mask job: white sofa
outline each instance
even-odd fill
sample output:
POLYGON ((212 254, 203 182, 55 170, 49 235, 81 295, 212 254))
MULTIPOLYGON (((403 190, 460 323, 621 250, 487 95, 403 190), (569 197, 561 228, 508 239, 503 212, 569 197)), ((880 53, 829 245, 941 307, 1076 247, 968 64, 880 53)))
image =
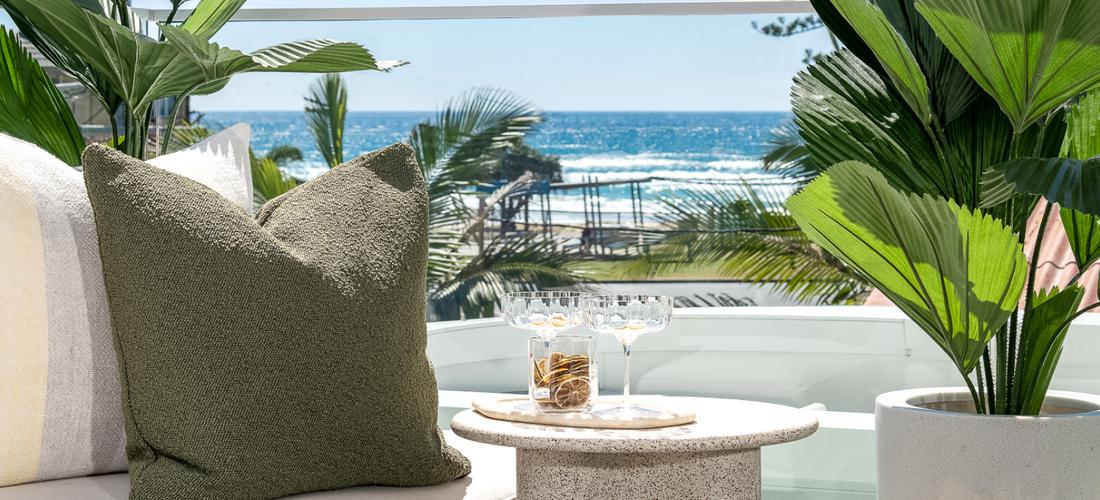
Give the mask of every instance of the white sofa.
MULTIPOLYGON (((445 432, 447 442, 457 448, 471 460, 473 472, 467 477, 437 486, 412 488, 364 487, 292 496, 293 499, 342 500, 392 499, 397 500, 496 500, 515 498, 515 449, 482 444, 462 439, 449 430, 445 432)), ((127 500, 129 491, 128 474, 119 473, 32 483, 0 488, 0 500, 127 500)))

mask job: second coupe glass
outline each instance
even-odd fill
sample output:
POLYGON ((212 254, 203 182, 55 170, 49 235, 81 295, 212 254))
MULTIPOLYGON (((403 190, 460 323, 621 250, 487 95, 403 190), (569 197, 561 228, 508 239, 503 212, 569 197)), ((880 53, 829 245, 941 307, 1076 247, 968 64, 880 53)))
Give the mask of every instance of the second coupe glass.
POLYGON ((668 296, 642 295, 602 295, 590 297, 587 302, 586 320, 589 327, 596 332, 613 335, 622 346, 625 358, 624 365, 624 385, 622 406, 600 411, 615 417, 627 419, 659 415, 661 411, 632 405, 630 401, 630 383, 629 362, 632 344, 642 335, 661 331, 669 324, 673 308, 673 298, 668 296))

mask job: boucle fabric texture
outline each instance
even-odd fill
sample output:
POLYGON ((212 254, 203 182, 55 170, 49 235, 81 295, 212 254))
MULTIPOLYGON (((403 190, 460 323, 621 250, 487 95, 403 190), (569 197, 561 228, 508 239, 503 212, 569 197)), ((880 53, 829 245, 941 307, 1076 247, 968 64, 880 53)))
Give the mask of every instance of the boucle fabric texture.
MULTIPOLYGON (((118 376, 93 215, 81 173, 34 144, 0 134, 0 486, 126 470, 126 458, 118 376)), ((242 124, 218 133, 194 147, 152 160, 152 164, 193 178, 250 207, 250 174, 248 156, 249 128, 242 124)))
POLYGON ((132 499, 261 499, 362 485, 420 486, 442 483, 468 474, 470 462, 445 443, 437 427, 437 386, 426 354, 425 289, 427 250, 427 198, 422 175, 409 145, 397 144, 355 159, 265 204, 255 218, 204 186, 102 147, 92 146, 84 152, 85 178, 95 215, 122 382, 132 499))

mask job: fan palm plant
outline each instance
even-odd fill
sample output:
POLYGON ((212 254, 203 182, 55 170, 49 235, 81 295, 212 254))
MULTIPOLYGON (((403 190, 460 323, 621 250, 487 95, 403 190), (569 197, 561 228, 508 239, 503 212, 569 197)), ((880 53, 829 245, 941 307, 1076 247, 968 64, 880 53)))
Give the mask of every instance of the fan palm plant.
MULTIPOLYGON (((0 0, 18 28, 39 51, 56 66, 79 82, 100 101, 111 117, 114 143, 131 156, 145 158, 152 102, 162 99, 174 99, 175 108, 166 125, 165 137, 170 137, 180 106, 189 96, 210 94, 223 88, 234 75, 245 72, 312 72, 325 73, 360 70, 389 70, 401 62, 378 62, 368 50, 358 44, 324 39, 286 43, 264 48, 249 54, 220 46, 210 40, 244 4, 245 0, 201 0, 179 26, 170 24, 183 1, 173 0, 170 22, 159 26, 163 39, 154 39, 141 34, 137 19, 122 1, 101 2, 94 0, 0 0), (120 111, 122 123, 115 123, 115 112, 120 111)), ((164 140, 162 144, 162 153, 170 141, 164 140)))
POLYGON ((1035 415, 1043 403, 1071 320, 1100 303, 1084 305, 1080 274, 1065 284, 1036 283, 1035 277, 1047 225, 1063 223, 1079 270, 1100 260, 1100 158, 1100 89, 1100 32, 1083 20, 1100 18, 1100 2, 1065 0, 811 0, 820 17, 847 48, 822 58, 796 77, 791 101, 798 129, 815 164, 834 165, 788 202, 789 211, 810 238, 872 283, 909 316, 940 346, 963 376, 979 413, 1035 415), (1025 257, 1023 228, 1041 199, 1039 229, 1031 254, 1025 257))

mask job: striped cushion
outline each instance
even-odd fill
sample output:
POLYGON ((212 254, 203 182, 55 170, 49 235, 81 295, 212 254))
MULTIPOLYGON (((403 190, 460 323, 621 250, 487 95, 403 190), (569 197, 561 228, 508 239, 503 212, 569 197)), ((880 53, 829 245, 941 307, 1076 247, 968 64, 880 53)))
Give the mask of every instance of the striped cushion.
MULTIPOLYGON (((82 174, 34 145, 0 134, 0 486, 123 470, 127 468, 117 368, 93 217, 82 174)), ((192 148, 155 159, 149 163, 203 183, 251 212, 252 202, 248 144, 250 131, 243 123, 219 133, 192 148)))

